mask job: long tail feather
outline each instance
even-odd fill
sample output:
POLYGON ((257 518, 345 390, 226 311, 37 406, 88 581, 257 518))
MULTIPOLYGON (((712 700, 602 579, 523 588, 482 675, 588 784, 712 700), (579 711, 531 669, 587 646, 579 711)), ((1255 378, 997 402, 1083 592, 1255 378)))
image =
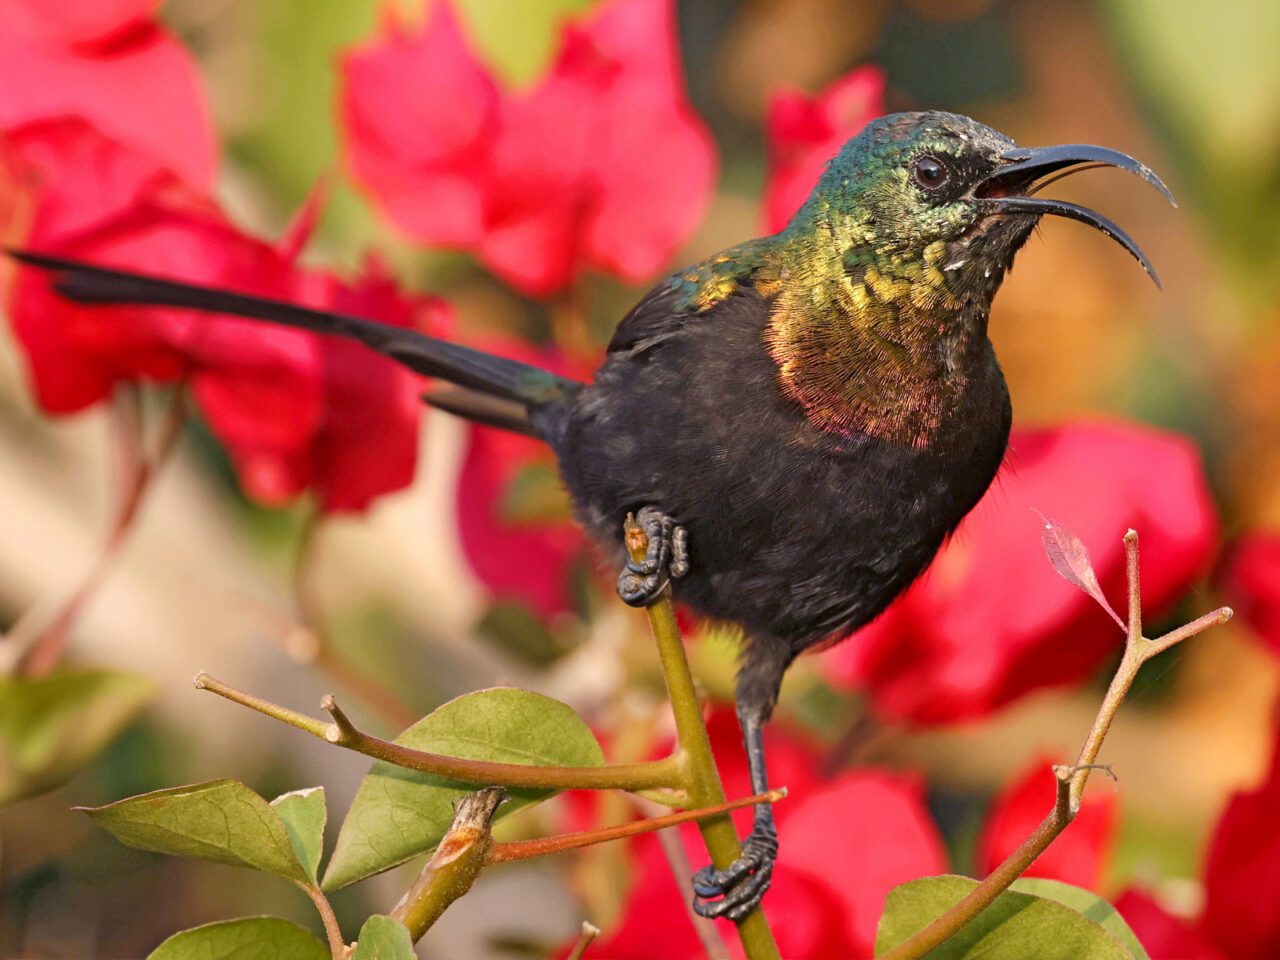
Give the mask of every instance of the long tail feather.
POLYGON ((250 318, 355 339, 421 374, 445 380, 471 390, 523 404, 542 404, 574 391, 582 385, 532 365, 461 346, 407 329, 261 297, 102 267, 29 251, 7 250, 9 255, 22 263, 52 272, 54 288, 63 296, 81 303, 150 305, 185 308, 250 318))
POLYGON ((513 432, 536 437, 540 435, 531 422, 526 405, 461 387, 436 387, 422 394, 422 400, 432 407, 477 423, 501 428, 513 432))

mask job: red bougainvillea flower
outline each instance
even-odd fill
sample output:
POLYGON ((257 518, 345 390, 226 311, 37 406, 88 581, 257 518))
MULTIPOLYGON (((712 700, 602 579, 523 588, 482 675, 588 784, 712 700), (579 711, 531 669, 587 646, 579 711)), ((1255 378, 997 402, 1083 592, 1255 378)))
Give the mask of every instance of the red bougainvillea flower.
POLYGON ((1273 651, 1280 653, 1280 534, 1252 534, 1241 538, 1233 548, 1223 569, 1222 588, 1234 610, 1251 626, 1273 651))
MULTIPOLYGON (((241 320, 211 320, 183 311, 127 308, 84 308, 54 296, 44 275, 20 270, 10 295, 10 318, 29 365, 38 402, 51 414, 77 411, 107 398, 118 381, 187 379, 213 428, 225 441, 269 445, 310 434, 318 418, 320 393, 315 338, 304 333, 241 320)), ((292 267, 269 245, 241 234, 208 199, 156 162, 101 135, 82 120, 36 122, 11 132, 6 141, 37 182, 34 220, 25 243, 30 248, 133 269, 144 263, 150 272, 286 298, 293 282, 292 267)))
POLYGON ((1238 793, 1231 798, 1212 835, 1204 870, 1206 900, 1202 923, 1204 931, 1228 957, 1244 960, 1280 957, 1280 834, 1276 819, 1280 804, 1280 740, 1266 778, 1256 791, 1238 793))
MULTIPOLYGON (((186 382, 214 434, 226 446, 247 493, 266 503, 279 503, 311 487, 324 510, 362 510, 374 496, 408 485, 414 472, 419 411, 417 379, 355 344, 255 322, 168 309, 120 307, 86 309, 56 296, 41 273, 20 270, 10 293, 10 318, 27 360, 37 400, 48 413, 71 413, 106 399, 120 382, 186 382)), ((33 249, 205 283, 282 299, 296 299, 398 325, 418 325, 439 333, 447 320, 447 310, 438 299, 401 295, 374 262, 354 285, 324 273, 303 274, 292 261, 313 218, 307 214, 281 245, 274 246, 243 234, 205 197, 153 161, 104 137, 82 120, 66 119, 29 124, 9 134, 5 152, 18 158, 35 187, 35 214, 25 244, 33 249)))
MULTIPOLYGON (((1089 889, 1098 890, 1115 834, 1117 819, 1116 793, 1098 782, 1085 796, 1080 811, 1069 827, 1025 872, 1026 876, 1054 879, 1089 889)), ((1050 760, 1044 759, 1033 764, 1026 774, 1015 781, 995 800, 978 841, 977 866, 981 876, 989 874, 1030 835, 1053 807, 1056 795, 1055 778, 1050 760)))
MULTIPOLYGON (((362 346, 341 337, 318 337, 318 346, 322 392, 322 414, 308 445, 304 449, 260 451, 240 464, 240 479, 249 495, 268 503, 280 502, 304 489, 312 489, 322 512, 364 511, 376 497, 407 487, 413 480, 417 457, 424 380, 362 346)), ((398 288, 378 259, 369 257, 361 275, 351 284, 330 273, 300 274, 296 299, 309 305, 444 337, 452 332, 452 310, 440 298, 407 294, 398 288)))
POLYGON ((662 267, 695 226, 707 202, 716 164, 710 138, 685 99, 675 41, 672 0, 605 0, 585 20, 565 25, 559 54, 547 75, 528 91, 505 90, 469 47, 449 0, 436 0, 425 27, 409 30, 389 18, 380 34, 344 59, 341 105, 349 164, 386 215, 404 232, 422 242, 470 250, 505 281, 530 295, 549 295, 567 286, 586 266, 604 270, 631 282, 645 280, 662 267))
POLYGON ((874 711, 886 718, 923 724, 954 722, 983 716, 1033 689, 1082 681, 1122 640, 1117 628, 1089 597, 1062 581, 1043 554, 1037 510, 1071 530, 1088 546, 1101 585, 1110 598, 1124 597, 1123 532, 1131 526, 1142 534, 1143 590, 1147 616, 1160 616, 1207 566, 1218 526, 1198 454, 1187 439, 1143 426, 1083 421, 1051 429, 1017 431, 1012 438, 1010 464, 925 574, 882 618, 824 655, 831 678, 868 689, 874 711))
MULTIPOLYGON (((945 872, 946 856, 940 837, 925 808, 921 783, 915 778, 874 770, 854 770, 824 781, 817 773, 821 757, 805 739, 787 733, 776 723, 765 732, 773 782, 789 787, 790 797, 775 807, 782 855, 766 903, 771 914, 786 920, 773 925, 783 957, 871 957, 877 925, 888 890, 910 879, 945 872)), ((591 948, 606 957, 699 957, 705 954, 696 939, 669 868, 651 837, 635 847, 640 866, 618 926, 591 948)), ((714 711, 707 726, 728 797, 750 795, 750 781, 739 730, 731 710, 714 711)), ((680 830, 692 864, 704 863, 707 856, 695 829, 680 830)), ((729 921, 716 921, 726 942, 739 949, 729 921)), ((750 810, 737 811, 734 820, 741 832, 749 825, 750 810)))
MULTIPOLYGON (((633 881, 619 921, 591 946, 590 950, 609 960, 701 960, 708 955, 691 922, 682 895, 656 837, 646 836, 632 843, 633 881)), ((841 901, 832 886, 790 866, 785 860, 778 862, 766 903, 771 915, 786 919, 773 925, 781 956, 795 959, 870 956, 870 952, 850 942, 845 935, 841 901)), ((743 954, 729 921, 716 921, 719 935, 735 958, 743 954)), ((706 854, 695 834, 680 833, 695 863, 706 859, 706 854)), ((567 944, 558 953, 565 956, 572 944, 567 944)))
POLYGON ((158 0, 0 0, 0 127, 15 127, 28 121, 64 116, 81 116, 108 135, 175 170, 189 182, 205 189, 212 184, 216 170, 217 145, 194 60, 180 42, 151 18, 158 0))
MULTIPOLYGON (((496 428, 471 425, 457 489, 458 526, 461 544, 471 568, 497 599, 520 602, 545 619, 571 608, 571 568, 577 558, 589 563, 586 537, 571 519, 551 452, 543 442, 496 428)), ((477 344, 483 349, 572 376, 583 375, 557 351, 536 349, 524 341, 509 338, 477 344)))
POLYGON ((862 66, 835 82, 819 95, 811 97, 798 90, 782 90, 772 95, 767 108, 766 131, 768 140, 769 172, 764 201, 765 226, 770 232, 782 229, 811 192, 827 163, 847 140, 861 131, 866 123, 883 113, 884 74, 876 67, 862 66))
POLYGON ((1227 956, 1194 925, 1169 913, 1152 897, 1138 889, 1130 888, 1114 900, 1113 904, 1136 935, 1152 960, 1229 960, 1227 956))
POLYGON ((123 40, 135 31, 149 27, 163 0, 65 0, 52 4, 39 0, 3 0, 0 4, 6 23, 48 42, 83 49, 103 49, 123 40))

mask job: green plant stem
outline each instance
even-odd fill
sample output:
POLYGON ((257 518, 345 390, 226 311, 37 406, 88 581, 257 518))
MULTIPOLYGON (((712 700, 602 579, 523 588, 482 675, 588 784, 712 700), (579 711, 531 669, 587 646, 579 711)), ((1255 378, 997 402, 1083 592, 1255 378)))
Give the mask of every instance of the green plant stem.
POLYGON ((341 930, 331 905, 326 895, 314 884, 298 883, 299 888, 303 890, 313 902, 322 920, 331 953, 332 960, 344 960, 347 953, 347 947, 342 935, 341 930))
MULTIPOLYGON (((685 787, 695 807, 710 807, 726 801, 676 618, 669 585, 657 600, 647 607, 649 622, 656 644, 673 712, 684 768, 685 787)), ((699 822, 699 829, 715 868, 724 870, 741 854, 741 844, 731 819, 727 814, 699 822)), ((780 956, 762 908, 757 907, 737 924, 738 933, 748 960, 766 960, 780 956)), ((635 561, 644 560, 648 538, 630 516, 624 528, 627 548, 635 561)))
POLYGON ((652 832, 681 824, 720 816, 741 808, 758 804, 778 802, 786 796, 786 789, 776 789, 768 792, 704 808, 688 810, 599 829, 537 839, 499 843, 493 847, 489 861, 496 863, 527 859, 652 832))
POLYGON ((491 824, 495 812, 504 795, 500 788, 488 788, 463 797, 458 803, 453 822, 428 863, 390 915, 408 928, 412 941, 417 942, 451 904, 469 891, 478 875, 489 862, 492 849, 491 824))
POLYGON ((1154 640, 1143 637, 1138 566, 1138 536, 1130 529, 1124 537, 1128 574, 1129 618, 1124 654, 1073 766, 1055 768, 1057 791, 1053 808, 1025 841, 965 897, 939 917, 883 955, 877 960, 918 960, 960 930, 1000 896, 1072 822, 1080 808, 1085 786, 1092 770, 1100 768, 1097 761, 1104 739, 1140 668, 1148 660, 1179 642, 1229 620, 1233 613, 1229 607, 1220 608, 1154 640))
POLYGON ((459 801, 452 824, 428 863, 391 913, 392 917, 405 925, 414 941, 419 940, 450 905, 469 890, 482 870, 492 864, 529 859, 650 832, 687 822, 721 815, 739 808, 763 802, 775 802, 785 797, 785 790, 777 790, 708 808, 682 812, 602 829, 533 840, 494 844, 491 833, 492 818, 505 792, 496 786, 468 795, 459 801))
POLYGON ((638 791, 661 787, 679 788, 685 763, 680 751, 660 760, 633 764, 591 767, 534 766, 450 757, 413 749, 366 734, 355 727, 330 695, 324 698, 323 706, 334 720, 328 723, 238 690, 202 672, 194 678, 194 685, 292 726, 335 745, 402 767, 476 785, 560 790, 571 789, 615 789, 638 791))

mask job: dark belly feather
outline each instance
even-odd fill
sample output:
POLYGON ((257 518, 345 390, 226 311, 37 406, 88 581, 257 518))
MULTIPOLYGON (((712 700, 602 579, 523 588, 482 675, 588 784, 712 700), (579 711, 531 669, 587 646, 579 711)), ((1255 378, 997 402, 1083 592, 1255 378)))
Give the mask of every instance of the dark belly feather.
POLYGON ((690 574, 673 584, 677 599, 709 617, 739 621, 750 635, 783 641, 793 654, 830 636, 856 628, 876 616, 924 570, 944 540, 989 485, 1004 454, 1008 432, 1008 400, 993 357, 990 382, 976 381, 972 403, 989 411, 994 392, 1006 411, 1003 421, 986 425, 960 408, 940 430, 937 444, 922 450, 870 438, 833 436, 812 426, 800 407, 777 390, 775 365, 760 344, 768 306, 759 295, 747 288, 715 308, 715 316, 690 322, 666 335, 613 354, 567 413, 558 445, 564 477, 586 527, 603 544, 619 543, 622 517, 648 504, 657 505, 689 530, 690 574))

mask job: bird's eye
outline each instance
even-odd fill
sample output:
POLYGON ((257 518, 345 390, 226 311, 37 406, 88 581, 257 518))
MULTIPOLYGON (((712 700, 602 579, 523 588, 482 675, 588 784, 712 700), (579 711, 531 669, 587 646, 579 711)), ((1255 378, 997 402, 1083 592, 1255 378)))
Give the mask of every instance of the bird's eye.
POLYGON ((939 160, 931 156, 926 156, 915 161, 912 168, 913 176, 918 184, 928 190, 937 190, 947 183, 949 176, 949 171, 939 160))

